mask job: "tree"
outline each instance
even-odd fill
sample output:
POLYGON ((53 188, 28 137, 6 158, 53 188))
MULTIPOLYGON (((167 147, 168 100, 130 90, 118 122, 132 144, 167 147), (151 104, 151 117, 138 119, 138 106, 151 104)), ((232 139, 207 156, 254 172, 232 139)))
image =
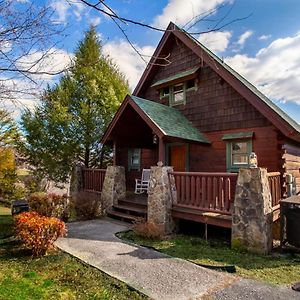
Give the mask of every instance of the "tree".
POLYGON ((81 162, 87 167, 97 166, 104 150, 100 142, 101 137, 124 97, 128 92, 128 83, 112 61, 101 53, 101 46, 94 27, 91 27, 76 49, 73 65, 55 86, 46 88, 40 103, 32 113, 28 110, 22 115, 22 124, 26 139, 23 145, 23 151, 31 164, 35 166, 45 176, 52 180, 63 182, 67 180, 71 169, 74 163, 81 162))
POLYGON ((19 138, 19 135, 17 127, 15 123, 7 111, 0 109, 0 198, 4 197, 8 197, 13 194, 14 186, 16 179, 16 170, 15 163, 14 152, 13 148, 19 138))
POLYGON ((8 112, 4 109, 0 109, 0 148, 3 148, 15 144, 17 140, 19 137, 19 135, 17 127, 15 123, 8 112))
POLYGON ((0 32, 0 100, 13 100, 30 96, 35 96, 40 84, 41 77, 56 75, 62 72, 63 69, 50 63, 53 59, 58 50, 57 47, 58 40, 63 32, 63 26, 53 21, 53 10, 50 5, 37 4, 31 1, 0 0, 0 17, 1 21, 0 32))

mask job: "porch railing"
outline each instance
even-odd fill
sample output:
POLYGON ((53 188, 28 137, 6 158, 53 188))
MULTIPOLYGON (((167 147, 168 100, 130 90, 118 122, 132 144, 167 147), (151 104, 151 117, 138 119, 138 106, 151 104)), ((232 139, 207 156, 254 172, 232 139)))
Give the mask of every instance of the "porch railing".
POLYGON ((85 168, 84 170, 83 168, 83 189, 84 191, 97 192, 101 192, 102 190, 106 170, 104 169, 89 169, 85 168))
POLYGON ((279 206, 279 202, 282 197, 281 182, 281 176, 280 172, 270 172, 272 173, 268 173, 268 178, 269 184, 272 200, 272 206, 273 208, 279 206))
POLYGON ((237 174, 229 173, 217 173, 195 172, 170 172, 169 177, 174 175, 175 184, 177 192, 177 202, 174 206, 193 208, 198 210, 207 211, 230 215, 233 201, 234 201, 235 192, 235 188, 237 180, 237 174))

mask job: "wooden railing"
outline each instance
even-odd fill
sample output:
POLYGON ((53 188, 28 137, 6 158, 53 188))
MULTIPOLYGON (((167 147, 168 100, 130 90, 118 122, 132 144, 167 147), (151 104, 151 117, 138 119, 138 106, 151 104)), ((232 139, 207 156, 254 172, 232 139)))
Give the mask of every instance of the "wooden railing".
POLYGON ((270 172, 272 173, 268 173, 268 178, 270 189, 272 200, 272 207, 275 207, 279 205, 279 202, 282 197, 281 182, 281 176, 280 172, 270 172))
POLYGON ((84 170, 83 168, 83 189, 84 191, 101 192, 102 190, 106 170, 104 169, 89 169, 85 168, 84 170))
POLYGON ((172 180, 171 176, 174 176, 175 183, 177 194, 177 202, 175 206, 194 208, 195 209, 231 215, 231 207, 234 200, 235 192, 235 188, 237 180, 237 174, 229 173, 215 173, 193 172, 170 172, 169 175, 170 180, 172 180))

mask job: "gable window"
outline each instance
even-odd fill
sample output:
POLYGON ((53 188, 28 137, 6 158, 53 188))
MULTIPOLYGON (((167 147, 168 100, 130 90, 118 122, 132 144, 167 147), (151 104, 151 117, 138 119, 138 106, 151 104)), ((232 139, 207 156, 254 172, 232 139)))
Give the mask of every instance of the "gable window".
POLYGON ((128 170, 138 170, 139 172, 140 168, 141 154, 141 149, 137 148, 131 148, 129 149, 128 150, 128 170))
POLYGON ((252 151, 252 140, 253 132, 247 132, 249 133, 244 133, 226 134, 223 136, 223 140, 226 140, 226 156, 227 172, 238 172, 240 168, 249 166, 249 156, 252 151))
POLYGON ((195 79, 191 79, 182 83, 176 84, 160 89, 160 98, 164 98, 168 97, 170 106, 175 106, 181 104, 185 104, 187 92, 192 90, 196 90, 196 81, 195 79))
POLYGON ((180 104, 185 102, 185 97, 184 84, 181 83, 181 84, 174 85, 172 91, 172 96, 171 103, 174 105, 180 104))

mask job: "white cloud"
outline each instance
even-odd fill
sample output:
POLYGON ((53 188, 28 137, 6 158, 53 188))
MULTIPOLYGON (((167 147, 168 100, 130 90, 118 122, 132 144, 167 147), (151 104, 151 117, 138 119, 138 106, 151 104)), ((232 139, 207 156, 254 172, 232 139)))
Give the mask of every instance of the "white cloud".
MULTIPOLYGON (((140 77, 146 66, 142 59, 138 55, 126 41, 122 40, 118 40, 107 43, 103 46, 103 50, 105 54, 109 55, 116 63, 129 81, 130 87, 133 89, 138 82, 140 77)), ((155 49, 154 47, 150 46, 138 47, 140 46, 135 45, 139 52, 146 56, 147 60, 149 60, 155 49)))
POLYGON ((62 23, 64 23, 66 20, 68 11, 70 7, 70 5, 67 1, 63 0, 52 0, 50 4, 50 5, 54 11, 55 11, 57 16, 56 15, 55 21, 62 23))
POLYGON ((295 36, 278 39, 272 42, 269 46, 258 51, 255 56, 251 57, 252 56, 238 54, 232 57, 227 58, 226 62, 254 84, 265 94, 272 99, 283 101, 291 101, 300 104, 300 31, 295 36))
POLYGON ((94 26, 96 26, 100 24, 101 22, 101 18, 99 17, 93 17, 95 18, 90 18, 89 21, 90 24, 94 26))
MULTIPOLYGON (((20 116, 21 110, 25 108, 33 109, 38 102, 40 94, 45 87, 47 83, 51 83, 57 80, 57 76, 53 76, 45 74, 41 75, 36 74, 30 77, 37 83, 34 83, 25 77, 7 78, 4 77, 0 78, 0 83, 1 99, 0 103, 1 107, 4 107, 10 111, 16 119, 20 116)), ((25 69, 30 69, 31 71, 48 72, 57 72, 62 70, 67 67, 70 63, 72 55, 62 50, 53 48, 49 50, 49 55, 39 63, 35 65, 34 64, 43 54, 38 51, 32 53, 22 58, 22 60, 17 61, 16 65, 25 69)))
POLYGON ((210 32, 205 34, 201 34, 198 39, 203 44, 212 51, 215 52, 222 52, 226 50, 228 46, 232 33, 228 31, 223 31, 225 32, 210 32))
POLYGON ((226 0, 212 0, 208 1, 204 0, 184 0, 186 1, 178 0, 169 0, 167 5, 163 10, 162 14, 155 17, 152 25, 162 28, 166 28, 170 21, 172 21, 180 26, 184 25, 194 17, 201 14, 209 11, 215 8, 219 5, 223 3, 228 3, 232 1, 226 0))
POLYGON ((272 35, 262 35, 257 39, 262 40, 266 40, 272 37, 270 36, 272 35))
POLYGON ((243 47, 247 39, 251 37, 253 35, 253 31, 249 30, 245 32, 241 35, 240 36, 237 43, 238 44, 242 47, 243 47))

